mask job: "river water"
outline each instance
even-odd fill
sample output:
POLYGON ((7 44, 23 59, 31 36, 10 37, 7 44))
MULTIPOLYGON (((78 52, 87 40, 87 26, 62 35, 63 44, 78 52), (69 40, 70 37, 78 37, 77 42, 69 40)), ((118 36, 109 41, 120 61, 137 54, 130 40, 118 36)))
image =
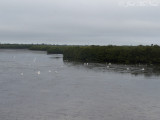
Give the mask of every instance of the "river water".
POLYGON ((87 64, 81 63, 63 62, 63 55, 47 55, 46 52, 23 50, 0 50, 0 120, 160 120, 160 76, 158 71, 159 69, 155 66, 138 65, 136 66, 119 65, 97 64, 91 63, 87 64))

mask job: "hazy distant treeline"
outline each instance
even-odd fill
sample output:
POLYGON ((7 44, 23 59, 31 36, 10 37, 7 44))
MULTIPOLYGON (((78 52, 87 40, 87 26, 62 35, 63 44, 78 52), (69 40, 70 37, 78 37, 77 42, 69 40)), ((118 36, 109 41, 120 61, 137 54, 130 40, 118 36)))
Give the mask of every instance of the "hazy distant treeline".
POLYGON ((33 45, 27 44, 0 44, 0 49, 27 49, 31 47, 33 45))
POLYGON ((0 44, 0 48, 20 49, 24 49, 37 50, 47 51, 48 54, 63 54, 64 58, 64 60, 74 61, 91 62, 99 62, 103 63, 110 62, 115 63, 134 64, 140 64, 138 63, 145 64, 160 64, 160 46, 156 45, 146 46, 139 45, 141 46, 111 46, 113 45, 105 46, 77 46, 57 45, 44 45, 46 44, 38 45, 12 44, 0 44))

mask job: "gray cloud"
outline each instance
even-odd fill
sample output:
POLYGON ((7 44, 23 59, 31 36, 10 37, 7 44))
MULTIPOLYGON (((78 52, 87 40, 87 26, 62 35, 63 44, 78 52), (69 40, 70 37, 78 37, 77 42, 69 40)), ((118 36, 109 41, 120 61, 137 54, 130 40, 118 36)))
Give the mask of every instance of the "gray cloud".
POLYGON ((123 45, 152 44, 160 44, 159 40, 160 36, 159 32, 160 30, 160 16, 158 16, 160 8, 160 6, 134 6, 124 7, 118 5, 118 0, 111 1, 103 0, 99 1, 99 0, 61 0, 14 0, 6 0, 4 1, 0 1, 0 17, 1 15, 0 24, 0 42, 18 43, 40 43, 63 44, 97 44, 101 45, 112 44, 123 45))

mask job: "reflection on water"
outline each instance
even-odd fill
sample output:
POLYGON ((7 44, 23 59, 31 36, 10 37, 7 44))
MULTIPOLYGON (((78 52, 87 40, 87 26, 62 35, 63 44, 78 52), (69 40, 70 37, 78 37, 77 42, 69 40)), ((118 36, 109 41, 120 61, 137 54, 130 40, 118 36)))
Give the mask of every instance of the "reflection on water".
POLYGON ((85 67, 87 69, 93 70, 99 72, 114 72, 123 73, 121 74, 125 73, 129 73, 135 75, 143 75, 147 77, 154 76, 160 76, 160 66, 148 65, 130 65, 114 64, 110 64, 110 65, 106 63, 107 64, 93 63, 87 63, 71 62, 66 62, 64 63, 68 66, 71 66, 76 68, 76 67, 80 68, 78 67, 85 67))
POLYGON ((79 63, 63 62, 63 55, 46 55, 46 52, 23 50, 0 50, 0 120, 160 120, 160 106, 160 79, 158 67, 141 65, 135 66, 107 64, 83 63, 79 63))

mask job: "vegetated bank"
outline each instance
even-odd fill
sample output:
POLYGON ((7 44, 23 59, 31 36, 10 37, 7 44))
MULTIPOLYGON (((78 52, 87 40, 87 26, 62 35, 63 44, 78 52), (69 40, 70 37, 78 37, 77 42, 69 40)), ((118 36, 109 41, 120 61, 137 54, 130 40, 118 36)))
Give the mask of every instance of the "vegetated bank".
POLYGON ((75 45, 77 46, 69 45, 56 45, 36 44, 38 45, 32 44, 0 44, 0 49, 21 49, 38 50, 47 51, 48 54, 63 54, 64 58, 62 59, 66 60, 71 61, 88 62, 109 63, 109 62, 121 64, 140 64, 138 63, 145 64, 160 64, 160 46, 156 45, 146 46, 138 45, 140 46, 115 46, 111 45, 105 46, 94 46, 96 45, 88 46, 81 46, 75 45))

